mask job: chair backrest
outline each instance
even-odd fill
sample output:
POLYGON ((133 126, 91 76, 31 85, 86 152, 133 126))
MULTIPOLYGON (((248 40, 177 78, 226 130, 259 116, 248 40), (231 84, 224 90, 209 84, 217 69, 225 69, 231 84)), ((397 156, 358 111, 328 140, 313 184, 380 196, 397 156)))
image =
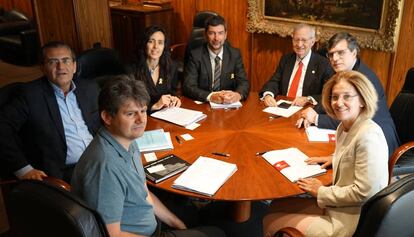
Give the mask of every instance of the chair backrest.
POLYGON ((0 108, 7 103, 11 101, 12 98, 14 97, 15 93, 18 89, 23 83, 24 82, 13 82, 11 83, 6 85, 0 88, 0 108))
POLYGON ((403 86, 401 91, 407 93, 414 93, 414 66, 407 71, 407 72, 404 85, 403 86))
POLYGON ((185 65, 186 64, 191 50, 198 47, 204 43, 205 41, 204 33, 205 31, 205 22, 209 17, 213 16, 218 15, 216 12, 208 11, 199 11, 201 12, 197 12, 193 20, 193 25, 191 34, 185 51, 184 64, 185 65))
POLYGON ((126 73, 125 68, 123 64, 117 51, 113 49, 107 48, 97 48, 89 49, 81 53, 77 58, 77 77, 81 79, 91 79, 96 80, 101 87, 104 83, 103 78, 108 75, 117 75, 126 73))
MULTIPOLYGON (((414 141, 414 122, 413 124, 414 118, 414 90, 410 92, 411 91, 406 91, 402 90, 397 96, 394 100, 390 108, 390 112, 394 122, 401 144, 403 144, 409 141, 414 141)), ((414 77, 410 80, 414 81, 414 77)))
POLYGON ((12 230, 19 236, 58 236, 69 237, 109 236, 105 225, 100 215, 95 211, 89 208, 78 198, 68 191, 45 182, 29 180, 17 184, 9 194, 7 202, 12 230))
POLYGON ((354 236, 366 236, 379 237, 394 236, 405 237, 414 236, 414 227, 413 223, 414 215, 414 173, 391 184, 372 197, 363 205, 359 222, 354 236))

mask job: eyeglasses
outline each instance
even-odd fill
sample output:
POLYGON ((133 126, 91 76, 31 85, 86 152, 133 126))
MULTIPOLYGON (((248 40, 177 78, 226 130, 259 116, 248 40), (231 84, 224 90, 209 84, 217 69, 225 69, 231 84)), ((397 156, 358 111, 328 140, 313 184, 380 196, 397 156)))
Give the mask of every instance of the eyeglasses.
POLYGON ((50 59, 46 61, 46 64, 51 67, 55 67, 56 66, 60 63, 61 63, 68 66, 72 64, 74 61, 74 59, 70 57, 65 57, 60 59, 54 58, 50 59))
POLYGON ((344 94, 342 95, 332 95, 330 96, 330 100, 334 102, 338 101, 341 97, 343 101, 348 102, 353 98, 359 96, 358 94, 352 95, 348 94, 344 94))
POLYGON ((311 37, 307 39, 303 38, 292 38, 292 41, 296 44, 300 43, 301 42, 306 43, 310 41, 310 40, 314 38, 312 37, 311 37))
POLYGON ((330 59, 334 59, 333 58, 336 53, 338 56, 338 57, 343 58, 347 51, 349 51, 349 49, 343 49, 345 50, 340 50, 332 52, 330 52, 326 53, 326 57, 330 59))

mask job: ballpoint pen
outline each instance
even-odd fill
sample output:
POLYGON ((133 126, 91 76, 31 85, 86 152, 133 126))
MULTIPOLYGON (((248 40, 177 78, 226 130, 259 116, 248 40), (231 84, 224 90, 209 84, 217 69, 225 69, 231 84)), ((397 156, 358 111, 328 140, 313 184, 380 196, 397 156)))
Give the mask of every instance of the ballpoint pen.
POLYGON ((257 152, 255 155, 257 156, 265 154, 267 151, 263 151, 261 152, 257 152))
POLYGON ((176 135, 175 137, 178 143, 181 144, 182 142, 178 136, 176 135))
POLYGON ((229 157, 230 155, 230 154, 218 152, 212 152, 213 155, 224 156, 225 157, 229 157))

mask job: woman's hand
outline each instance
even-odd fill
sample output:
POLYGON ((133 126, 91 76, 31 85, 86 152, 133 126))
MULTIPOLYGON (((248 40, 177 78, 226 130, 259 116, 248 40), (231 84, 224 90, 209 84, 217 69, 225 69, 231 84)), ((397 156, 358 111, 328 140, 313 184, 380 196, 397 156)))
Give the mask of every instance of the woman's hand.
POLYGON ((173 107, 180 107, 181 105, 181 101, 178 97, 167 94, 168 95, 162 95, 158 102, 154 104, 151 108, 151 110, 159 110, 166 107, 170 108, 173 107))
POLYGON ((174 96, 171 96, 170 101, 171 101, 169 107, 180 107, 181 105, 181 101, 178 97, 174 96))
POLYGON ((322 163, 321 168, 326 168, 332 165, 332 156, 325 156, 321 157, 310 157, 304 161, 308 164, 315 164, 322 163))
POLYGON ((301 189, 302 189, 314 197, 317 197, 318 189, 322 186, 322 182, 315 178, 309 178, 305 179, 299 179, 297 182, 297 183, 301 189))

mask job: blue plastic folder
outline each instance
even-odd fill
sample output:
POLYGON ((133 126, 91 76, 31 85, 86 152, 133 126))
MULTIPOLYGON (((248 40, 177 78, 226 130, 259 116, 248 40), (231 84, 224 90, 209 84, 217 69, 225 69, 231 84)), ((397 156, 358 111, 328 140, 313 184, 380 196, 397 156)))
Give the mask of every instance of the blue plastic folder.
POLYGON ((136 139, 137 144, 140 151, 141 152, 149 152, 163 150, 173 149, 173 147, 171 139, 169 133, 165 133, 163 129, 157 129, 155 130, 145 131, 143 135, 143 136, 140 137, 136 139))

